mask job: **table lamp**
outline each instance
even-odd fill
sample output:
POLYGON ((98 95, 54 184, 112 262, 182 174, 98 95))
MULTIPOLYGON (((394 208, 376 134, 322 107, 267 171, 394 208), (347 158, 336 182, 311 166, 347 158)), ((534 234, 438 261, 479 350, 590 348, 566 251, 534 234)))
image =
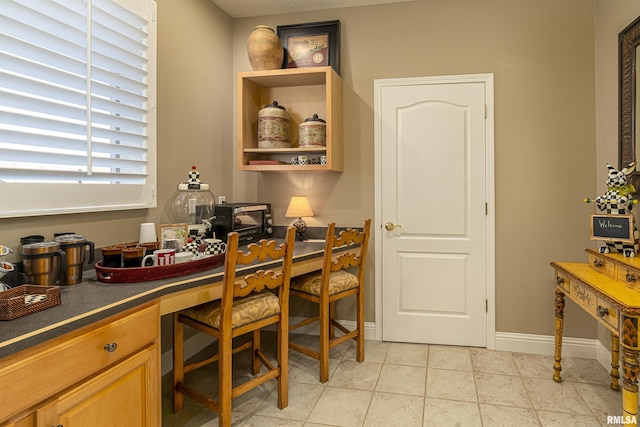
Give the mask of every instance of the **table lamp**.
POLYGON ((306 240, 304 233, 306 230, 307 226, 306 222, 301 217, 313 217, 314 215, 308 200, 306 196, 292 196, 284 217, 297 217, 297 220, 292 224, 296 229, 296 240, 302 241, 306 240))

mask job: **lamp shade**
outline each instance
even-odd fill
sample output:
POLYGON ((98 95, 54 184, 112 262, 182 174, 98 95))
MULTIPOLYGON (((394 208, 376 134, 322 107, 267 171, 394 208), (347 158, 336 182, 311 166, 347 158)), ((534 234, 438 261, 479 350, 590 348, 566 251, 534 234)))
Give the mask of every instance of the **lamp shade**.
POLYGON ((306 196, 293 196, 290 201, 289 205, 285 214, 285 217, 313 217, 314 213, 312 210, 308 200, 306 196))

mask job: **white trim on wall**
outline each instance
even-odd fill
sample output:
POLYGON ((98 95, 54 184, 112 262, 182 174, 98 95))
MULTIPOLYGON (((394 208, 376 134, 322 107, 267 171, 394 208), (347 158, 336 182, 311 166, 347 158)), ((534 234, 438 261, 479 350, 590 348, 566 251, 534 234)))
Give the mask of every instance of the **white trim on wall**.
MULTIPOLYGON (((496 350, 546 355, 554 355, 555 345, 554 336, 499 332, 495 334, 496 350)), ((598 340, 594 339, 588 339, 563 337, 562 354, 563 357, 577 357, 595 359, 597 352, 597 345, 600 344, 598 340)))
MULTIPOLYGON (((496 335, 496 350, 547 355, 554 356, 555 342, 554 336, 512 333, 504 333, 498 332, 496 335)), ((564 337, 562 341, 562 358, 572 357, 592 359, 596 359, 608 372, 611 368, 611 351, 596 339, 588 339, 564 337)), ((549 368, 550 377, 552 374, 552 364, 549 368)))
MULTIPOLYGON (((497 332, 494 337, 495 350, 554 356, 555 346, 554 336, 515 333, 497 332)), ((572 357, 596 359, 608 372, 611 368, 611 351, 596 339, 588 339, 563 337, 562 358, 572 357)), ((186 360, 216 341, 211 337, 205 334, 198 333, 186 340, 184 346, 186 360)), ((172 371, 172 363, 173 353, 171 349, 161 355, 162 376, 172 371)), ((369 341, 377 341, 376 337, 378 333, 375 322, 365 322, 365 339, 369 341)), ((319 335, 317 323, 299 329, 298 333, 312 335, 319 335)), ((346 327, 352 329, 355 325, 355 321, 339 321, 346 327)), ((553 374, 553 365, 549 364, 549 379, 553 374)), ((296 323, 302 319, 290 318, 291 323, 296 323)))

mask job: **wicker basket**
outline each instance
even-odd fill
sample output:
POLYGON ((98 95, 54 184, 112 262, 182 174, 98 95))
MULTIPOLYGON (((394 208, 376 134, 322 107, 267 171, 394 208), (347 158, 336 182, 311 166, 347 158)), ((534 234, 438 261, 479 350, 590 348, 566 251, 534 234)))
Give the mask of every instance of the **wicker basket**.
POLYGON ((0 320, 11 320, 31 314, 61 304, 60 293, 60 287, 56 286, 22 285, 0 293, 0 320))
POLYGON ((95 267, 96 273, 99 281, 107 283, 131 283, 158 280, 185 275, 217 267, 224 264, 225 254, 222 253, 197 260, 176 264, 160 266, 125 268, 108 268, 102 266, 102 261, 96 262, 95 267))

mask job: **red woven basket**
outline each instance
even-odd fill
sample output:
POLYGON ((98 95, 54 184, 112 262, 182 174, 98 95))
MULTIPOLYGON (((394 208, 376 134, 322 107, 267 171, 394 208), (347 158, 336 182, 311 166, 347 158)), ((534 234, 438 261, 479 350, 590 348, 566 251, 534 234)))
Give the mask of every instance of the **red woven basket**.
POLYGON ((197 260, 181 263, 163 266, 158 266, 130 268, 108 268, 102 266, 102 261, 98 261, 95 265, 95 268, 99 281, 107 283, 129 283, 159 280, 174 277, 185 275, 214 268, 224 264, 225 254, 222 253, 197 260))

